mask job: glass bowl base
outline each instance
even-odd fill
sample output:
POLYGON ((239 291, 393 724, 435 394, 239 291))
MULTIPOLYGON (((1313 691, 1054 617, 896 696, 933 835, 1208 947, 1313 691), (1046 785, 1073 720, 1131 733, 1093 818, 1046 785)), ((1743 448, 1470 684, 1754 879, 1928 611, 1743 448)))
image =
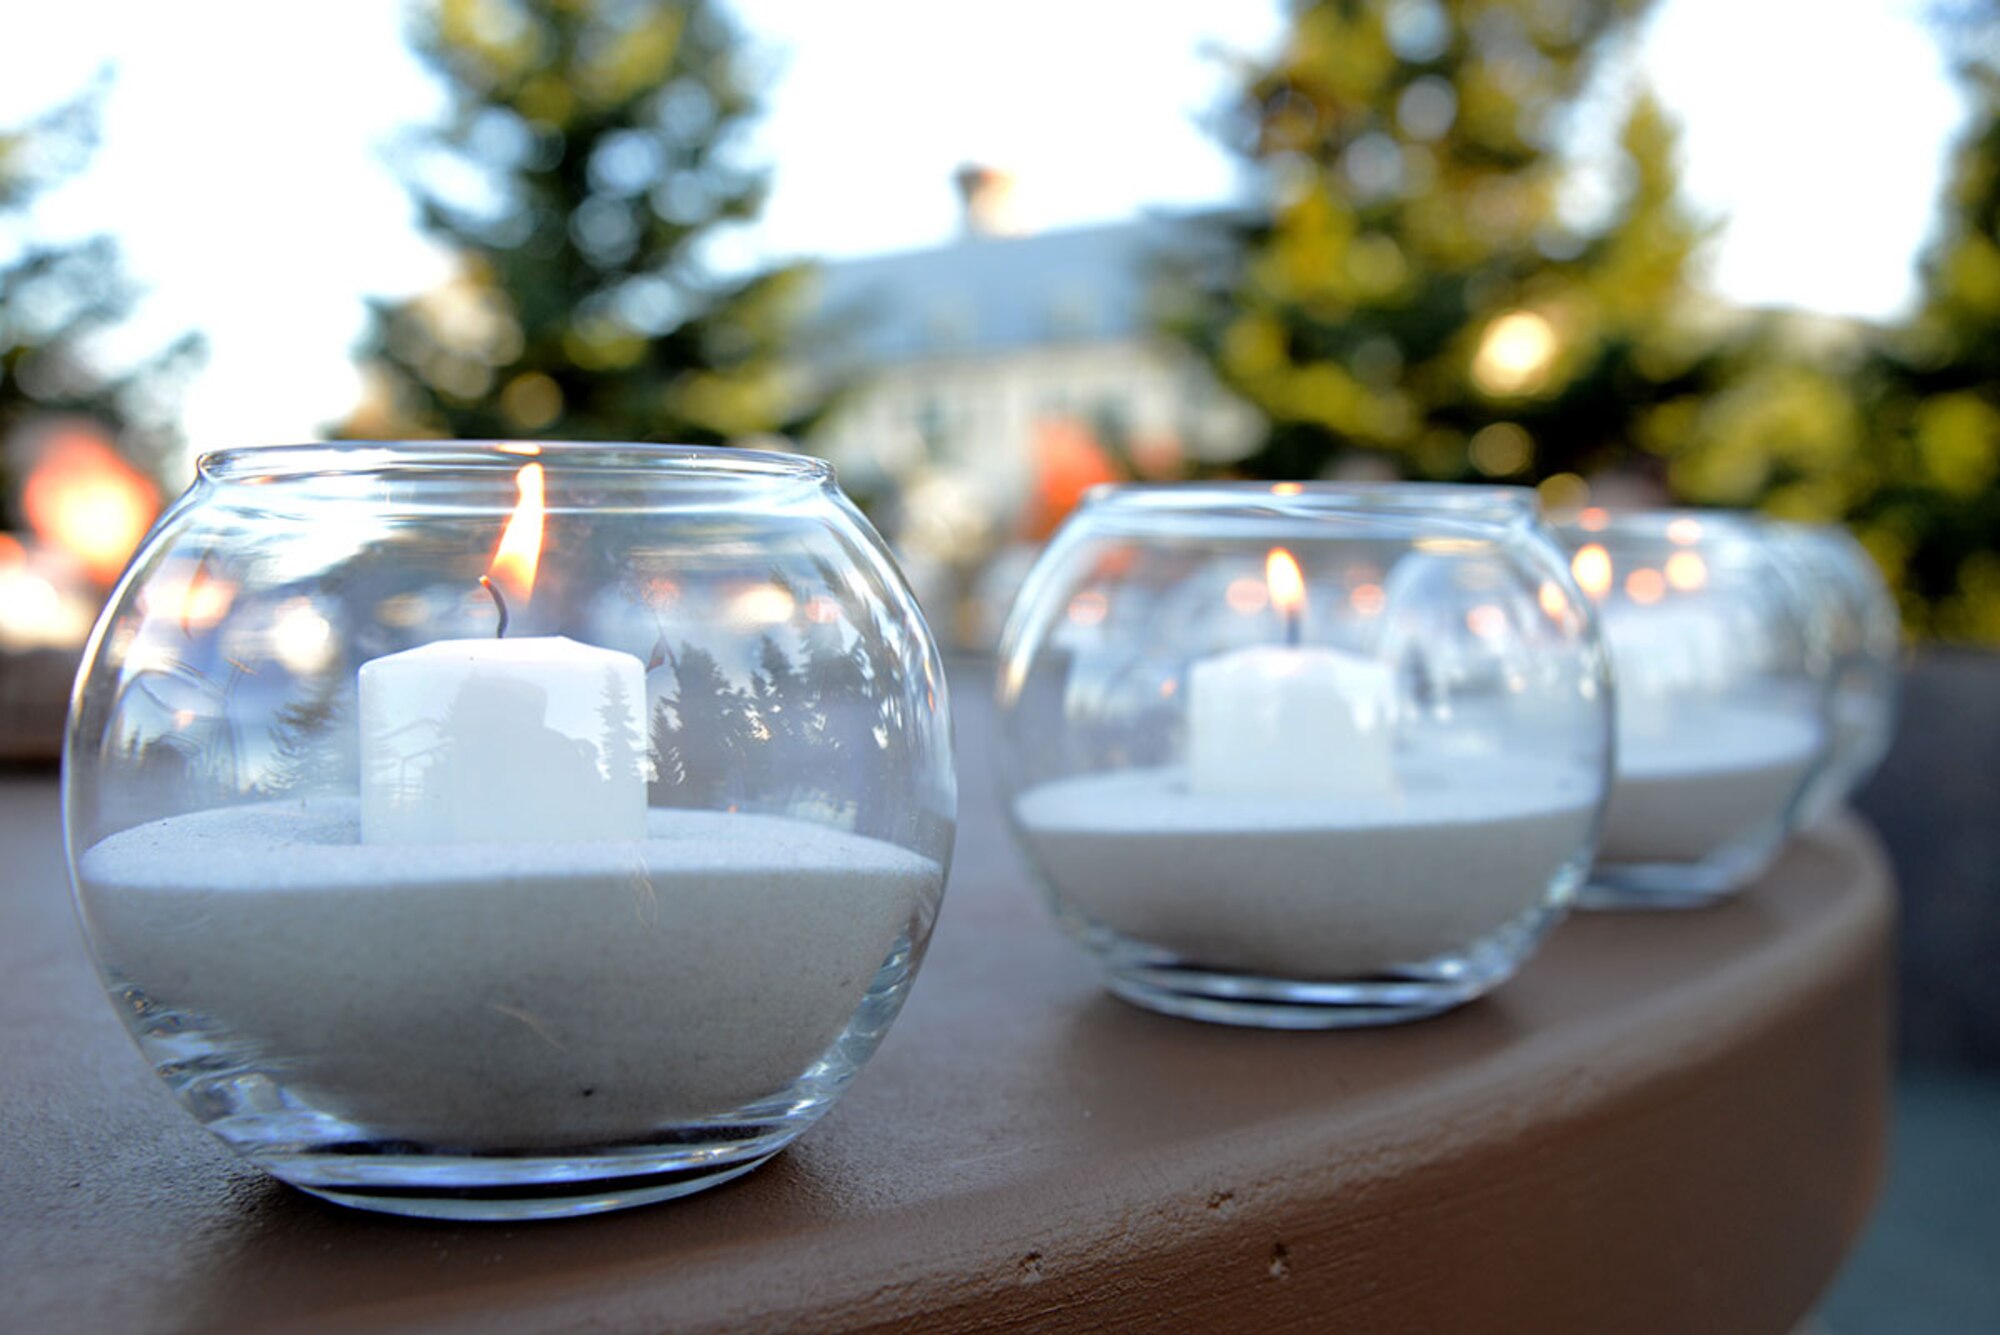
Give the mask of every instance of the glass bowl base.
POLYGON ((1712 858, 1698 863, 1635 863, 1601 864, 1593 867, 1577 901, 1578 907, 1590 910, 1679 910, 1704 908, 1731 899, 1769 864, 1769 857, 1712 858))
POLYGON ((320 1152, 256 1157, 253 1163, 291 1186, 340 1205, 402 1216, 460 1221, 514 1222, 581 1216, 640 1206, 688 1195, 725 1183, 760 1166, 793 1140, 802 1128, 785 1127, 726 1147, 677 1147, 568 1155, 496 1157, 401 1153, 393 1146, 345 1146, 320 1152))
POLYGON ((1360 976, 1323 978, 1277 976, 1199 962, 1058 908, 1059 922, 1105 969, 1107 989, 1124 1001, 1165 1014, 1209 1022, 1259 1028, 1302 1030, 1375 1027, 1428 1018, 1476 999, 1509 979, 1562 914, 1559 908, 1542 907, 1463 948, 1421 960, 1388 964, 1360 976))
POLYGON ((1158 965, 1113 969, 1106 978, 1109 990, 1121 999, 1151 1010, 1183 1018, 1238 1026, 1296 1030, 1368 1027, 1401 1023, 1436 1015, 1476 998, 1494 984, 1472 979, 1414 979, 1392 978, 1334 982, 1273 979, 1158 965))

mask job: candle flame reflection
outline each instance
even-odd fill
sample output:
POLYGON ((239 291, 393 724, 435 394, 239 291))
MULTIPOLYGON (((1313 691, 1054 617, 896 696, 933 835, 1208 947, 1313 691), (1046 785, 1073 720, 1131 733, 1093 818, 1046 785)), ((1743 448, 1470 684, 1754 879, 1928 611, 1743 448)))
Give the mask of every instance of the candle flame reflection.
POLYGON ((1552 581, 1542 581, 1538 591, 1538 602, 1545 615, 1552 620, 1560 622, 1565 618, 1568 608, 1568 600, 1560 586, 1552 581))
POLYGON ((1643 605, 1650 605, 1658 602, 1664 596, 1666 581, 1660 571, 1647 567, 1643 567, 1631 571, 1627 576, 1625 585, 1626 593, 1633 601, 1643 605))
POLYGON ((1109 603, 1105 594, 1095 591, 1082 591, 1073 596, 1068 606, 1067 613, 1068 620, 1073 624, 1081 626, 1094 626, 1102 623, 1108 615, 1109 603))
POLYGON ((1614 574, 1612 561, 1606 549, 1601 545, 1593 543, 1581 547, 1572 558, 1572 573, 1585 593, 1595 599, 1601 599, 1611 588, 1614 574))
POLYGON ((1670 556, 1665 563, 1664 571, 1667 582, 1676 589, 1685 592, 1689 592, 1700 589, 1706 582, 1706 565, 1699 554, 1689 551, 1679 551, 1670 556))
POLYGON ((530 597, 535 583, 543 537, 545 514, 545 492, 543 468, 538 462, 522 466, 516 476, 519 500, 505 528, 488 573, 518 605, 524 606, 530 597))
POLYGON ((1231 581, 1225 590, 1225 601, 1232 610, 1244 616, 1261 612, 1268 606, 1269 596, 1264 581, 1246 576, 1231 581))

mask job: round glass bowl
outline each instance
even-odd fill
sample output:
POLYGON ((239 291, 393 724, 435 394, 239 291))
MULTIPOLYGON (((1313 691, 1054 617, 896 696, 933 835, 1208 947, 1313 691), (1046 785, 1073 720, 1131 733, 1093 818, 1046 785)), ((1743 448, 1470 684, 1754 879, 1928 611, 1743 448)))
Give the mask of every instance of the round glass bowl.
POLYGON ((1599 853, 1581 903, 1590 907, 1693 907, 1730 894, 1760 873, 1780 850, 1827 749, 1827 680, 1814 666, 1807 606, 1767 524, 1753 517, 1694 511, 1591 512, 1558 527, 1579 586, 1598 603, 1600 625, 1613 661, 1616 693, 1617 767, 1599 853))
POLYGON ((1588 865, 1610 773, 1607 665, 1585 604, 1528 503, 1488 488, 1290 484, 1100 487, 1063 526, 1029 576, 1002 636, 999 671, 1001 785, 1015 832, 1065 931, 1098 958, 1116 995, 1166 1013, 1240 1024, 1303 1029, 1381 1023, 1432 1014, 1482 994, 1510 975, 1567 907, 1588 865))
POLYGON ((1900 648, 1900 620, 1895 600, 1873 559, 1845 528, 1835 524, 1771 523, 1779 552, 1793 564, 1806 602, 1808 638, 1815 669, 1830 681, 1832 729, 1828 756, 1801 802, 1800 823, 1807 826, 1821 821, 1854 794, 1879 767, 1894 737, 1900 648))
POLYGON ((265 449, 212 455, 136 556, 97 626, 77 693, 65 755, 67 833, 80 916, 114 1003, 154 1068, 199 1122, 271 1174, 325 1198, 396 1214, 511 1219, 595 1212, 683 1194, 748 1171, 817 1120, 869 1056, 903 1002, 939 906, 954 834, 956 795, 944 681, 934 643, 880 541, 817 461, 777 454, 660 447, 436 444, 265 449))

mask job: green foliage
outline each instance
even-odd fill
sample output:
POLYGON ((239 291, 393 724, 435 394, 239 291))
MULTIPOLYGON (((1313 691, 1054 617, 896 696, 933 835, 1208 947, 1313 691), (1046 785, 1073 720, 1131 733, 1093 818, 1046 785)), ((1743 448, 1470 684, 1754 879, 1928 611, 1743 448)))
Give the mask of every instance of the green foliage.
POLYGON ((798 264, 725 279, 704 262, 704 242, 755 216, 764 194, 761 175, 740 165, 739 135, 755 109, 732 30, 710 0, 439 0, 419 22, 415 44, 451 94, 448 121, 426 137, 412 180, 424 228, 459 256, 456 281, 412 301, 377 303, 362 354, 373 396, 341 428, 348 435, 629 439, 711 443, 805 425, 812 414, 799 373, 785 355, 812 274, 798 264))
POLYGON ((1564 106, 1580 91, 1599 43, 1644 6, 1644 0, 1491 0, 1430 4, 1398 0, 1327 0, 1297 6, 1291 37, 1274 64, 1251 77, 1232 116, 1233 140, 1268 184, 1266 209, 1231 229, 1222 266, 1182 270, 1169 325, 1208 358, 1223 382, 1269 416, 1269 436, 1241 466, 1259 476, 1315 476, 1372 452, 1402 475, 1442 479, 1482 476, 1527 480, 1622 465, 1662 473, 1667 463, 1632 448, 1641 410, 1693 393, 1720 353, 1715 336, 1688 316, 1685 271, 1702 232, 1676 200, 1673 126, 1651 98, 1637 100, 1618 138, 1625 186, 1607 216, 1586 226, 1567 222, 1557 202, 1564 164, 1551 147, 1564 106))
POLYGON ((1865 383, 1878 468, 1875 485, 1854 507, 1860 536, 1901 592, 1907 621, 1920 632, 1951 639, 2000 644, 2000 413, 2000 73, 1989 64, 1971 64, 1963 72, 1974 103, 1973 120, 1958 146, 1941 229, 1923 260, 1923 304, 1913 322, 1881 343, 1870 358, 1865 383))
MULTIPOLYGON (((52 416, 84 416, 101 422, 135 461, 159 474, 168 470, 180 439, 169 424, 180 385, 201 359, 200 337, 187 334, 164 351, 122 374, 107 373, 93 355, 96 340, 127 318, 139 294, 124 274, 116 244, 106 235, 71 243, 50 243, 33 236, 31 213, 38 198, 82 169, 96 146, 101 84, 19 129, 0 131, 0 442, 11 441, 24 426, 52 416)), ((0 484, 7 462, 0 456, 0 484)))
POLYGON ((1402 476, 1538 482, 1553 500, 1582 495, 1584 478, 1637 477, 1679 502, 1760 507, 1794 519, 1850 522, 1898 589, 1910 628, 1922 634, 2000 643, 2000 55, 2000 5, 1980 0, 1940 13, 1978 110, 1961 148, 1941 234, 1924 262, 1924 308, 1906 329, 1879 331, 1789 314, 1723 312, 1693 297, 1689 263, 1704 234, 1678 201, 1674 127, 1649 96, 1634 101, 1618 136, 1622 183, 1616 204, 1585 225, 1565 220, 1553 128, 1581 88, 1597 49, 1649 4, 1642 0, 1299 0, 1289 40, 1273 64, 1248 76, 1232 115, 1233 141, 1267 185, 1257 216, 1232 224, 1215 251, 1171 273, 1166 326, 1205 356, 1223 382, 1269 417, 1268 436, 1239 467, 1254 476, 1303 477, 1342 471, 1371 455, 1402 476))

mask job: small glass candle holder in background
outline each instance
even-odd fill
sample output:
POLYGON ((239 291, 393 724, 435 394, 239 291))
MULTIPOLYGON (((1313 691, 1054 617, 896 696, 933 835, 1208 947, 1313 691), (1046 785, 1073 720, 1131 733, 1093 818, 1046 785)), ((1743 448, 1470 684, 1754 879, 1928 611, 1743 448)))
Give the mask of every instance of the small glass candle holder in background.
POLYGON ((111 996, 143 1052, 193 1116, 271 1174, 331 1200, 408 1215, 514 1219, 594 1212, 688 1193, 754 1168, 821 1116, 871 1053, 903 1001, 938 908, 953 838, 956 801, 944 683, 935 646, 883 547, 818 461, 770 453, 661 447, 435 444, 258 449, 211 456, 135 558, 94 633, 65 752, 66 816, 80 915, 111 996))
POLYGON ((1014 830, 1065 932, 1098 958, 1116 995, 1165 1013, 1251 1026, 1313 1028, 1384 1023, 1432 1014, 1479 996, 1512 974, 1567 907, 1589 863, 1610 769, 1607 664, 1586 607, 1528 499, 1481 488, 1351 487, 1291 483, 1098 488, 1064 526, 1028 577, 999 649, 1000 775, 1014 830))
POLYGON ((1826 819, 1874 774, 1889 750, 1895 733, 1900 657, 1900 618, 1895 599, 1873 558, 1842 525, 1770 521, 1777 549, 1794 569, 1808 608, 1807 625, 1814 670, 1830 680, 1832 733, 1829 754, 1802 799, 1798 824, 1809 827, 1826 819))
POLYGON ((1741 888, 1773 861, 1794 824, 1802 797, 1827 753, 1827 680, 1813 668, 1806 606, 1766 524, 1754 517, 1695 511, 1591 511, 1556 526, 1579 586, 1598 603, 1598 618, 1615 670, 1617 765, 1597 861, 1580 903, 1587 908, 1680 908, 1706 905, 1741 888))

